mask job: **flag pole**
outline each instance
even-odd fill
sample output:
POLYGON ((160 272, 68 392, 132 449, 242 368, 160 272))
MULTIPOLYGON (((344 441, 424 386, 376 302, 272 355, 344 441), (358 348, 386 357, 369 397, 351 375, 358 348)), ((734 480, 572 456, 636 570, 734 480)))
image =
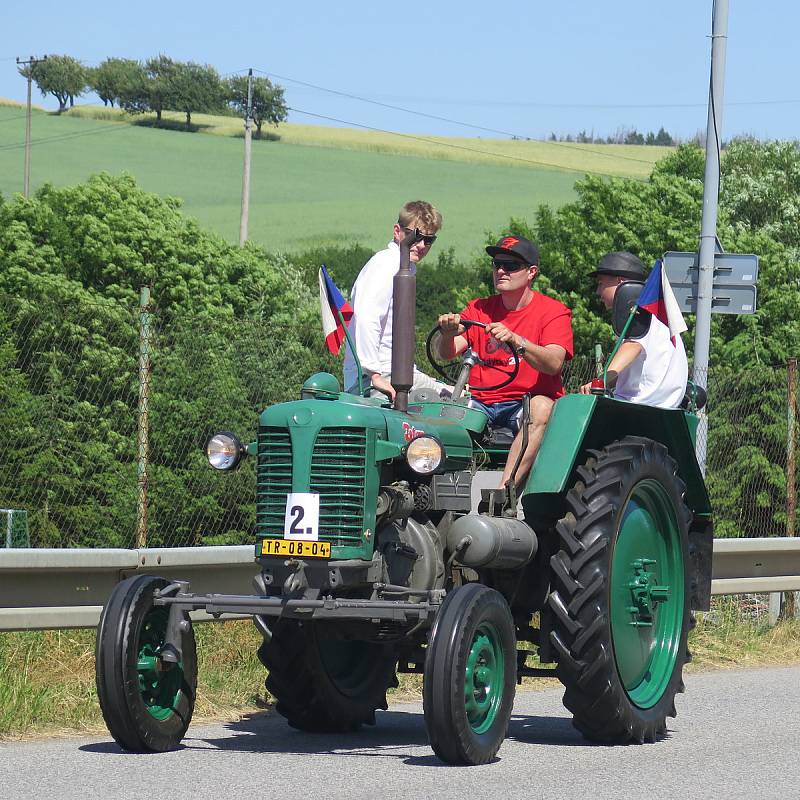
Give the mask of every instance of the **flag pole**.
POLYGON ((605 388, 607 384, 607 373, 610 365, 614 357, 619 349, 630 326, 632 321, 639 309, 639 305, 633 305, 628 318, 605 364, 603 371, 603 384, 605 388))
POLYGON ((336 306, 336 312, 343 327, 346 339, 354 358, 357 367, 359 394, 360 396, 364 396, 363 380, 363 371, 355 348, 350 336, 347 325, 344 319, 340 309, 336 306))

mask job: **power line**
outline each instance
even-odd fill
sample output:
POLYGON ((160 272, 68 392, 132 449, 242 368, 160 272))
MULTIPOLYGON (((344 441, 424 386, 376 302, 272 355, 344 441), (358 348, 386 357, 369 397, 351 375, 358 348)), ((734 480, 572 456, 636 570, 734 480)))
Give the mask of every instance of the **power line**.
POLYGON ((0 123, 12 121, 26 118, 28 114, 23 114, 10 117, 6 117, 0 118, 0 123))
POLYGON ((385 108, 419 116, 461 126, 512 137, 517 137, 516 133, 485 127, 405 108, 358 96, 345 92, 324 87, 272 73, 268 73, 262 70, 255 70, 261 73, 281 80, 285 80, 317 90, 375 105, 385 108))
POLYGON ((516 140, 528 140, 533 139, 551 145, 555 145, 577 150, 583 153, 590 152, 603 157, 628 160, 640 163, 652 164, 651 160, 617 154, 607 153, 587 149, 573 144, 561 142, 548 142, 524 135, 475 125, 414 110, 388 104, 362 97, 343 91, 328 88, 262 70, 256 68, 256 71, 268 76, 283 80, 287 80, 317 90, 402 112, 475 129, 511 137, 516 140))
MULTIPOLYGON (((414 102, 433 103, 440 105, 451 105, 484 108, 541 108, 564 109, 589 109, 593 110, 616 109, 630 110, 641 109, 700 108, 706 108, 706 103, 700 102, 666 103, 641 103, 631 104, 609 103, 602 104, 592 103, 549 103, 520 100, 480 100, 446 97, 425 97, 393 96, 389 95, 389 99, 414 102)), ((726 102, 726 106, 748 106, 798 104, 800 99, 784 99, 754 100, 747 100, 726 102)))
MULTIPOLYGON (((422 142, 440 147, 460 150, 494 158, 503 159, 541 167, 542 166, 583 174, 608 175, 600 170, 581 169, 539 159, 535 159, 468 146, 417 135, 403 133, 320 114, 293 107, 286 108, 296 113, 353 127, 422 142)), ((131 127, 129 122, 109 122, 103 125, 84 131, 78 131, 32 140, 31 145, 49 144, 89 135, 131 127)), ((568 143, 538 141, 539 144, 556 145, 575 149, 582 153, 592 153, 606 157, 629 160, 647 164, 653 164, 649 160, 616 154, 604 153, 568 143)), ((0 146, 0 151, 14 150, 24 146, 24 144, 17 143, 0 146)), ((75 109, 85 107, 89 104, 75 105, 75 109)))
MULTIPOLYGON (((105 125, 83 131, 78 131, 49 137, 45 137, 38 139, 34 139, 30 142, 31 146, 43 144, 49 144, 98 133, 107 132, 130 128, 130 123, 114 123, 110 122, 105 125)), ((15 143, 0 146, 0 151, 8 151, 25 147, 25 143, 15 143)))
POLYGON ((478 149, 464 145, 459 145, 449 142, 445 142, 417 135, 401 133, 363 124, 348 121, 287 106, 287 109, 302 114, 346 125, 435 145, 495 157, 534 165, 551 167, 556 169, 584 174, 607 175, 605 173, 594 170, 575 168, 550 162, 478 149))

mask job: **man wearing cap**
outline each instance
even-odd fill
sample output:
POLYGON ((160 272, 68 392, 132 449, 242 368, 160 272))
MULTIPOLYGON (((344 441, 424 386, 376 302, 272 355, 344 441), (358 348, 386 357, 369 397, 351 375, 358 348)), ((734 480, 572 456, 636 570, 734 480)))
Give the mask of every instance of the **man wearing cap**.
POLYGON ((522 447, 520 424, 522 397, 526 394, 531 396, 528 443, 515 476, 515 483, 518 487, 524 484, 539 447, 555 400, 564 395, 561 373, 564 362, 573 356, 573 340, 570 310, 561 303, 532 289, 532 283, 538 273, 539 255, 537 246, 524 237, 507 235, 485 250, 492 258, 493 278, 496 294, 470 302, 460 314, 444 314, 438 318, 442 336, 439 351, 444 358, 453 358, 470 346, 485 363, 474 366, 469 380, 477 386, 488 386, 502 381, 514 363, 514 352, 519 357, 520 369, 514 380, 502 388, 473 392, 473 405, 487 413, 491 426, 509 426, 516 435, 501 479, 501 487, 505 486, 522 447), (465 328, 459 323, 462 318, 485 323, 485 331, 478 327, 465 328))
MULTIPOLYGON (((354 313, 349 325, 349 331, 359 358, 366 384, 372 386, 373 394, 380 391, 394 401, 395 391, 391 383, 393 293, 393 280, 400 267, 399 242, 416 229, 422 234, 422 239, 410 247, 410 269, 415 274, 417 263, 425 257, 435 241, 442 224, 442 214, 426 201, 410 201, 400 209, 397 221, 393 226, 393 237, 385 249, 378 252, 365 264, 352 287, 351 298, 354 313)), ((352 393, 358 393, 358 369, 348 342, 344 362, 344 383, 346 390, 352 393)), ((449 396, 451 388, 418 370, 415 364, 413 388, 430 388, 445 396, 449 396)))
MULTIPOLYGON (((678 408, 684 396, 688 378, 688 365, 685 351, 680 335, 670 338, 669 328, 652 319, 648 332, 641 338, 624 340, 608 367, 606 379, 606 389, 613 389, 615 397, 635 403, 647 404, 664 408, 678 408)), ((603 257, 592 275, 597 281, 596 293, 607 309, 611 309, 618 286, 626 281, 645 281, 645 266, 638 257, 628 252, 612 252, 603 257)), ((591 384, 584 384, 579 391, 585 394, 590 393, 591 384)))

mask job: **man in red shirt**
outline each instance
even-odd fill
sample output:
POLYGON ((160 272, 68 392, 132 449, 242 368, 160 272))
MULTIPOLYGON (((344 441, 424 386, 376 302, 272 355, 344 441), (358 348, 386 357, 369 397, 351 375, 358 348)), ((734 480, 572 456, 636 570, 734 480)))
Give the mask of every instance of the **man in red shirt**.
POLYGON ((501 488, 507 484, 522 446, 522 434, 519 430, 523 395, 531 395, 528 443, 515 477, 516 487, 523 487, 537 453, 555 400, 565 394, 560 374, 565 360, 573 357, 573 340, 570 310, 561 303, 532 289, 532 283, 538 273, 539 252, 536 245, 523 237, 505 236, 485 251, 492 257, 493 279, 497 294, 470 302, 461 314, 445 314, 439 317, 442 339, 438 349, 444 358, 453 358, 470 346, 485 363, 474 366, 469 379, 477 386, 499 383, 508 375, 514 364, 513 351, 519 356, 520 369, 513 382, 501 388, 484 391, 473 390, 473 405, 486 413, 492 425, 509 427, 516 433, 501 480, 501 488), (460 324, 461 318, 486 323, 485 330, 477 326, 466 328, 460 324))

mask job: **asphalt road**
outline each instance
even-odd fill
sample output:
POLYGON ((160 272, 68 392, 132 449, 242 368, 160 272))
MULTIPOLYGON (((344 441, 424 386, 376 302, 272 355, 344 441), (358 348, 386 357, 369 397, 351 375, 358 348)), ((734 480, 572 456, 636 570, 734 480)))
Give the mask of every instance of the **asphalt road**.
POLYGON ((311 736, 293 731, 277 716, 261 716, 244 722, 191 727, 180 751, 153 755, 127 755, 109 738, 61 739, 0 745, 0 796, 3 800, 121 798, 128 800, 163 798, 232 800, 312 798, 320 800, 375 798, 503 798, 548 798, 713 798, 721 800, 794 800, 800 796, 800 666, 689 675, 687 693, 678 699, 678 718, 670 721, 668 737, 655 744, 608 748, 586 743, 572 727, 558 690, 518 693, 508 737, 493 764, 471 768, 442 766, 427 746, 421 704, 396 704, 387 712, 379 713, 377 726, 349 735, 311 736))

